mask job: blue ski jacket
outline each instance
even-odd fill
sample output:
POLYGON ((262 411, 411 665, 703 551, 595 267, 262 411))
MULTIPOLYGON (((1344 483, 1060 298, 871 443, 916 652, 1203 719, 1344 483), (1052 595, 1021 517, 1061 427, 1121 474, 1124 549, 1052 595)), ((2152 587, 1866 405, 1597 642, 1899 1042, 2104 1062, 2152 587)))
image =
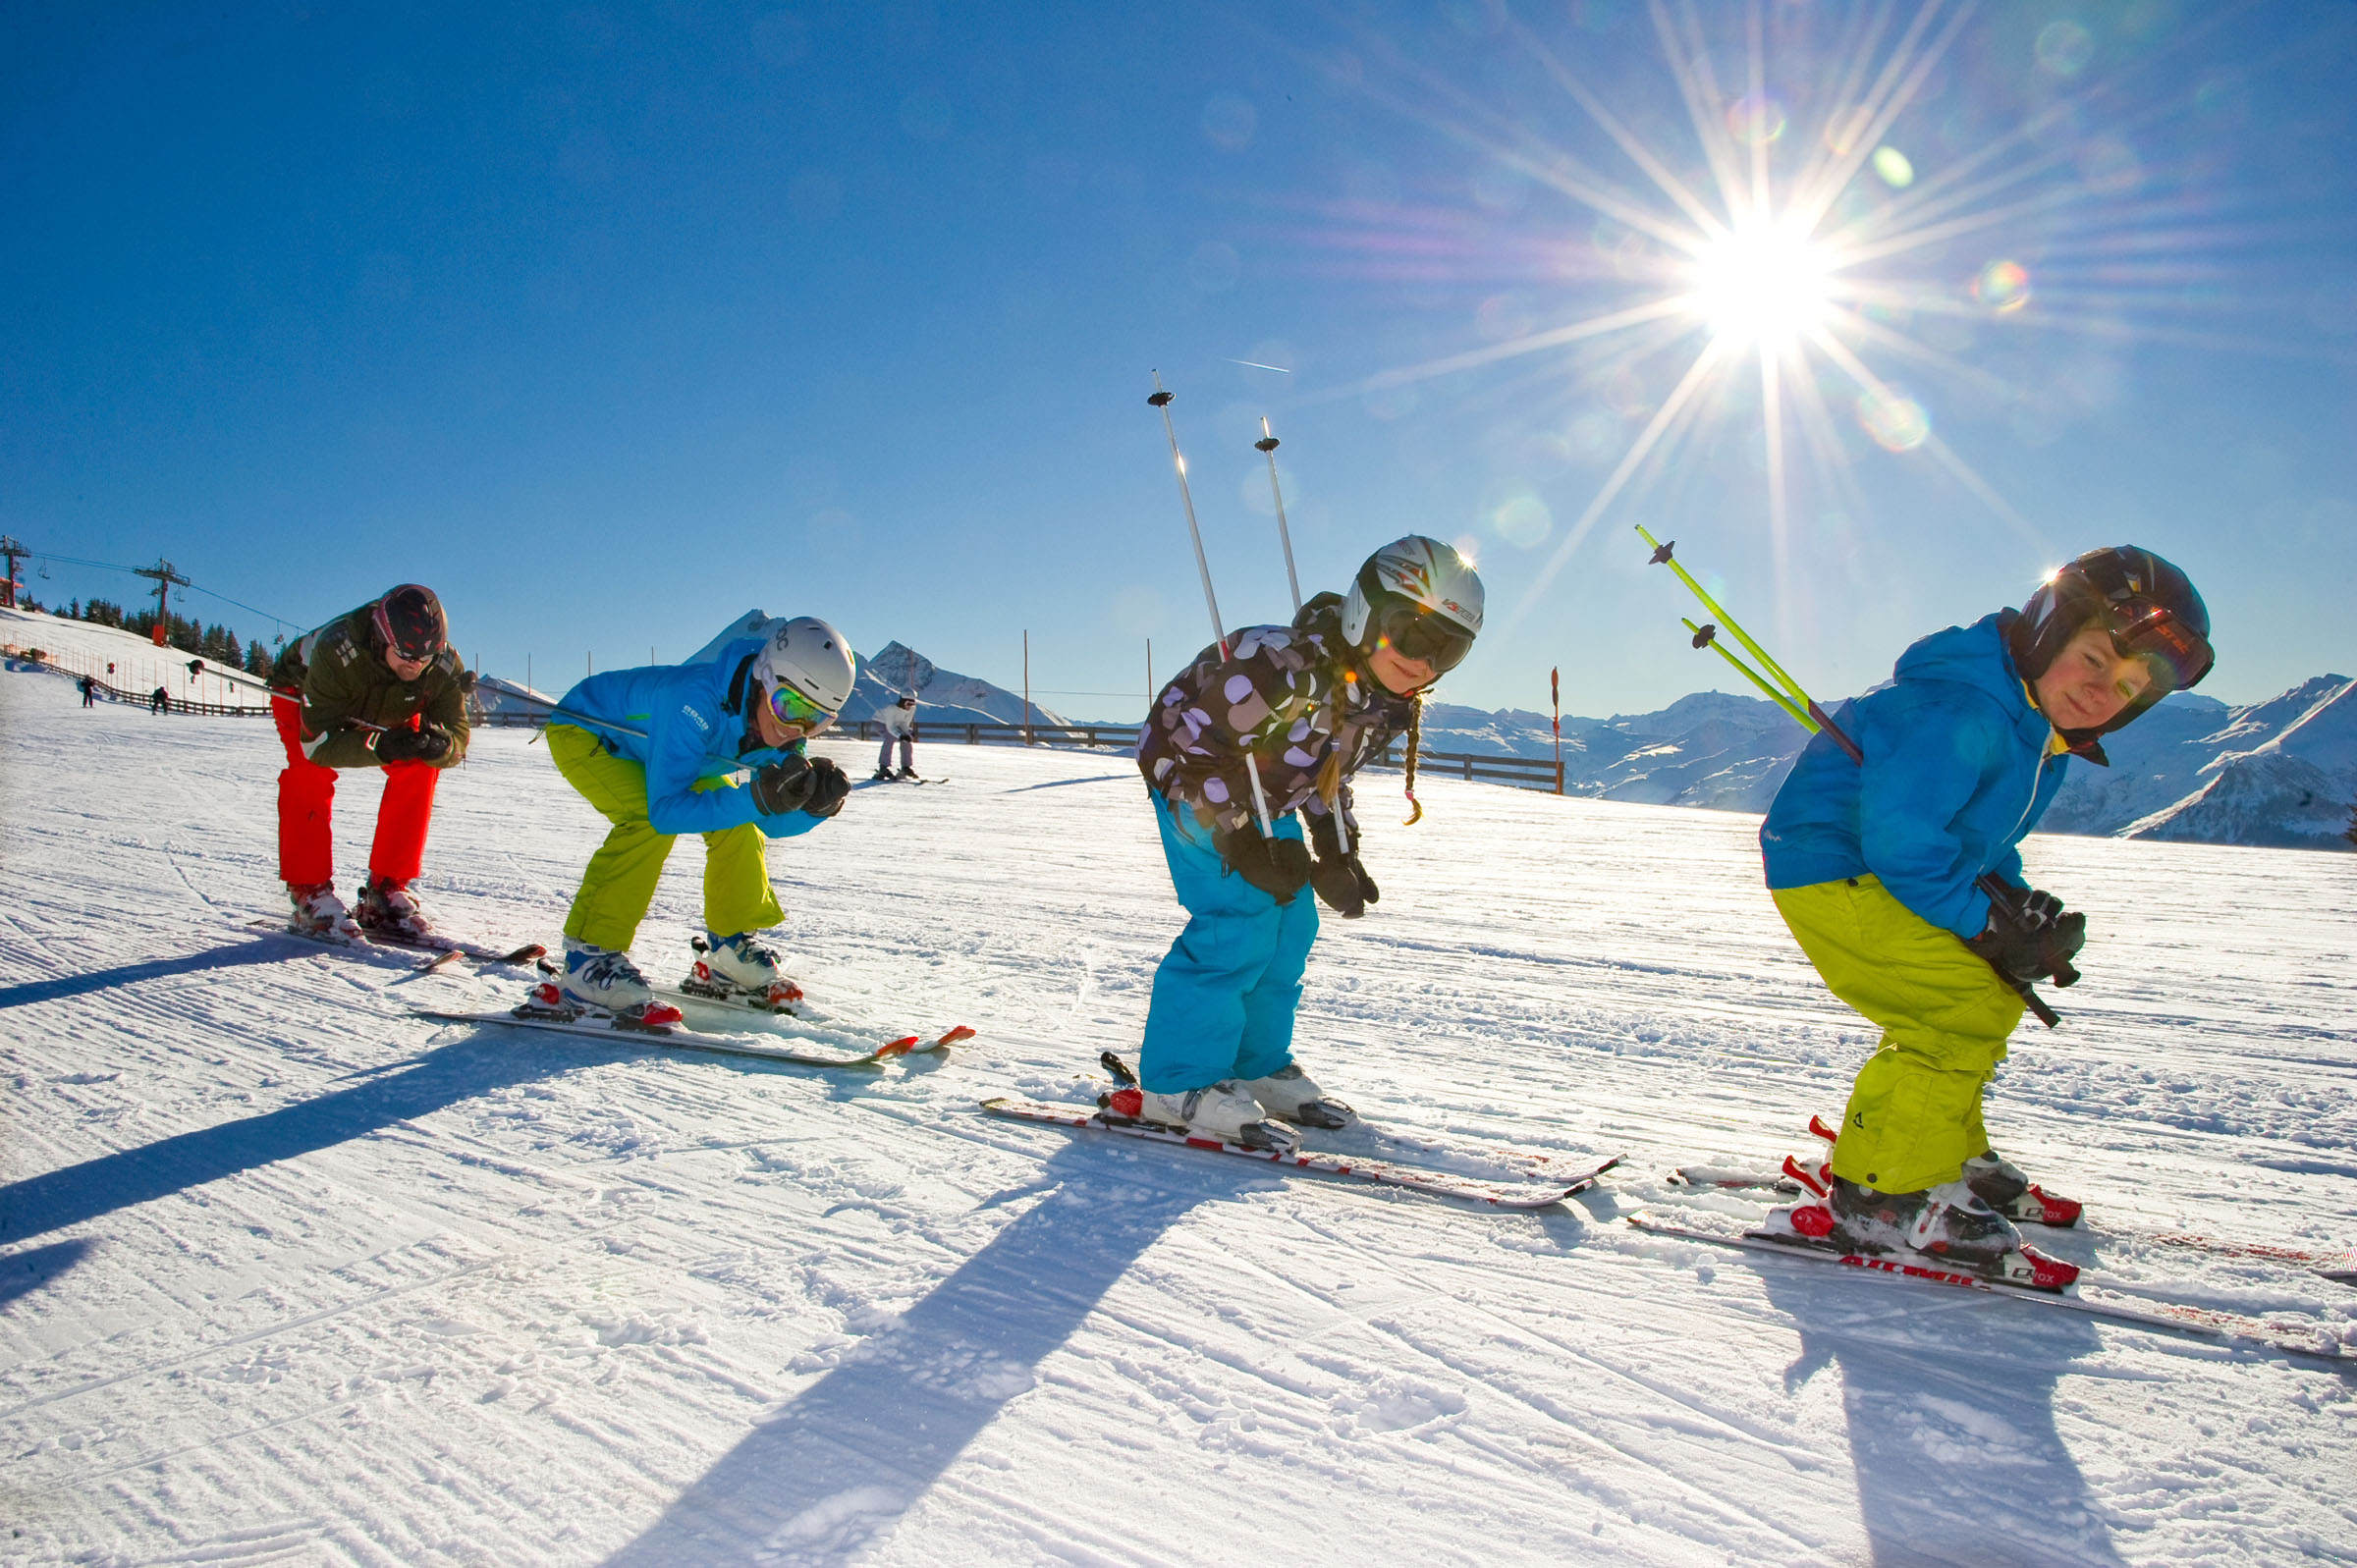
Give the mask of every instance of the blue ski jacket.
POLYGON ((1844 705, 1834 718, 1865 752, 1861 768, 1822 733, 1811 739, 1772 803, 1760 835, 1769 888, 1781 890, 1872 874, 1908 908, 1932 923, 1970 939, 1986 927, 1990 900, 1973 883, 1987 871, 2018 886, 2023 880, 2017 847, 2063 783, 2068 747, 2031 701, 2005 647, 2002 611, 1965 627, 1949 627, 1915 642, 1896 662, 1893 681, 1844 705))
POLYGON ((780 749, 762 743, 746 704, 757 696, 749 668, 765 640, 754 636, 730 642, 712 662, 617 670, 590 676, 568 690, 552 723, 570 723, 600 736, 608 752, 639 763, 645 768, 648 817, 655 832, 666 835, 714 832, 751 823, 772 838, 799 836, 822 820, 800 811, 769 816, 758 811, 749 789, 695 787, 705 780, 722 780, 803 751, 801 740, 780 749), (601 720, 644 731, 644 738, 606 728, 601 720))

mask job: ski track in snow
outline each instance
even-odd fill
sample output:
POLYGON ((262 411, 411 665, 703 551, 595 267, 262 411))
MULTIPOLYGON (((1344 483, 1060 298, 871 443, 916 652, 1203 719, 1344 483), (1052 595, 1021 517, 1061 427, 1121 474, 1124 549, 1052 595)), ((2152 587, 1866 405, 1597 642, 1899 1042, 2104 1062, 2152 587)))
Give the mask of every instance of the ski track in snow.
MULTIPOLYGON (((870 1037, 974 1023, 983 1035, 947 1058, 845 1075, 410 1018, 411 1005, 498 1006, 524 988, 516 970, 414 972, 409 953, 333 952, 247 928, 273 910, 275 737, 266 723, 81 709, 68 681, 0 674, 0 1563, 1213 1563, 1257 1550, 1331 1563, 2252 1563, 2357 1560, 2357 1374, 2291 1358, 1633 1233, 1617 1217, 1643 1206, 1758 1214, 1758 1196, 1668 1187, 1672 1163, 1773 1163, 1839 1106, 1872 1032, 1818 987, 1759 885, 1753 817, 1578 801, 1431 778, 1426 822, 1401 831, 1395 781, 1360 792, 1382 904, 1362 923, 1326 919, 1297 1036, 1303 1060, 1372 1123, 1322 1144, 1510 1178, 1627 1150, 1631 1163, 1562 1209, 1506 1215, 981 1116, 986 1094, 1085 1099, 1100 1050, 1133 1053, 1155 963, 1179 923, 1135 776, 1105 754, 925 745, 944 786, 858 792, 838 822, 772 851, 794 969, 837 1026, 870 1037)), ((2068 1027, 2022 1032, 1990 1105, 2001 1146, 2117 1224, 2316 1245, 2357 1242, 2357 889, 2344 856, 2040 837, 2032 874, 2092 913, 2087 981, 2053 999, 2068 1027)), ((603 825, 521 731, 490 730, 442 785, 422 893, 450 929, 489 943, 547 941, 603 825)), ((2129 1290, 2311 1320, 2357 1342, 2357 1293, 2279 1267, 2071 1233, 2041 1239, 2129 1290)), ((650 971, 687 963, 702 849, 683 843, 635 950, 650 971)), ((343 776, 340 880, 358 881, 378 784, 343 776)))

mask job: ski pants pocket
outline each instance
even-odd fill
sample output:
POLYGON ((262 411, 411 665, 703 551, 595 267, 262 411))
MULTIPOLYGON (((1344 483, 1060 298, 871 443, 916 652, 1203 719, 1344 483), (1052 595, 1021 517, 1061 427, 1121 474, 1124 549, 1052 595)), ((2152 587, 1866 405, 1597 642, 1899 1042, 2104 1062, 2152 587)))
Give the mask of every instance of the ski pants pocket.
POLYGON ((1831 1163, 1835 1174, 1885 1192, 1910 1192, 1958 1178, 1964 1161, 1990 1148, 1981 1113, 1981 1096, 2024 1011, 2021 999, 1953 935, 1911 912, 1870 876, 1773 892, 1779 910, 1831 991, 1885 1031, 1879 1047, 1857 1074, 1831 1163))
MULTIPOLYGON (((1139 1064, 1140 1080, 1148 1090, 1176 1094, 1227 1079, 1268 1076, 1288 1063, 1301 979, 1318 928, 1317 905, 1306 888, 1287 905, 1226 870, 1204 832, 1176 816, 1158 795, 1153 801, 1176 892, 1190 918, 1156 971, 1139 1064)), ((1276 826, 1279 838, 1300 838, 1300 825, 1290 817, 1276 826)))
MULTIPOLYGON (((605 947, 629 948, 650 904, 675 838, 654 831, 648 819, 644 766, 607 750, 596 735, 573 726, 552 725, 544 731, 552 759, 573 786, 613 825, 591 859, 564 929, 568 938, 605 947)), ((706 848, 703 910, 706 928, 721 937, 775 926, 784 919, 767 878, 762 835, 748 824, 702 835, 706 848)), ((725 786, 726 781, 707 781, 711 786, 725 786)))

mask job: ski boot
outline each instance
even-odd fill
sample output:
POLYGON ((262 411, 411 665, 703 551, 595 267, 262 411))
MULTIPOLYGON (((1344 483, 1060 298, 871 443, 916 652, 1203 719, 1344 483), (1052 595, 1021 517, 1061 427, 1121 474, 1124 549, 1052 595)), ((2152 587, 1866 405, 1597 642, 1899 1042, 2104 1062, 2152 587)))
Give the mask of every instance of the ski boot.
POLYGON ((803 999, 803 990, 779 968, 777 952, 757 941, 752 933, 741 933, 725 938, 693 938, 692 945, 698 955, 687 978, 683 981, 680 989, 691 995, 718 1000, 739 1000, 761 1010, 790 1014, 793 1003, 803 999))
POLYGON ((293 907, 288 929, 297 934, 347 943, 361 940, 361 932, 348 908, 334 892, 332 883, 301 885, 288 884, 288 890, 293 907))
POLYGON ((1346 1126, 1356 1117, 1348 1105, 1323 1096, 1319 1086, 1295 1063, 1289 1062, 1273 1074, 1241 1084, 1267 1114, 1297 1125, 1332 1129, 1346 1126))
POLYGON ((2011 1220, 2063 1228, 2075 1225, 2084 1210, 2080 1202, 2051 1195, 2028 1180, 2024 1173, 1991 1150, 1963 1163, 1963 1182, 1984 1204, 2011 1220))
POLYGON ((1116 1114, 1249 1149, 1288 1153, 1297 1146, 1297 1137, 1289 1127, 1268 1119, 1250 1092, 1233 1080, 1226 1080, 1198 1089, 1168 1095, 1131 1087, 1116 1091, 1107 1101, 1107 1108, 1116 1114))
MULTIPOLYGON (((1991 1150, 1964 1162, 1962 1180, 1982 1202, 2010 1220, 2065 1228, 2075 1225, 2084 1211, 2081 1202, 2051 1195, 2029 1181, 2024 1173, 1991 1150)), ((1827 1157, 1813 1167, 1823 1176, 1830 1164, 1831 1146, 1837 1141, 1837 1131, 1819 1116, 1811 1116, 1810 1131, 1829 1145, 1827 1157)))
POLYGON ((592 1011, 610 1014, 619 1028, 662 1029, 680 1023, 684 1016, 676 1006, 657 1000, 626 950, 605 948, 566 938, 566 966, 561 978, 536 984, 526 1003, 515 1009, 519 1016, 544 1017, 567 1022, 576 1021, 592 1011))
POLYGON ((894 782, 895 774, 889 769, 880 767, 871 777, 871 782, 894 782))
POLYGON ((900 781, 914 781, 919 779, 919 773, 911 767, 904 766, 892 775, 894 779, 900 781))
POLYGON ((2026 1247, 2010 1220, 1981 1201, 1961 1179, 1912 1193, 1887 1194, 1834 1176, 1824 1207, 1833 1221, 1824 1239, 1845 1253, 1874 1257, 1897 1257, 2002 1282, 2057 1291, 2077 1277, 2077 1267, 2047 1258, 2026 1247))
POLYGON ((361 890, 355 916, 358 925, 364 930, 397 942, 417 944, 430 942, 434 931, 406 883, 373 873, 361 890))

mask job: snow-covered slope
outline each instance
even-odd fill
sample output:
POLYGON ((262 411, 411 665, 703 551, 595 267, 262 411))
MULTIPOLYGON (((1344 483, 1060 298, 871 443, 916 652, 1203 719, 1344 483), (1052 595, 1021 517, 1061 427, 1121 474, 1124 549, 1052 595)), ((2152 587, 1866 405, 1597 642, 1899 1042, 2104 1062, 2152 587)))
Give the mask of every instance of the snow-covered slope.
MULTIPOLYGON (((838 822, 772 849, 794 967, 848 1028, 981 1027, 952 1059, 856 1079, 414 1019, 411 1007, 501 1004, 519 977, 413 973, 400 954, 337 955, 247 928, 272 905, 274 738, 262 724, 79 709, 66 681, 0 674, 0 1441, 9 1563, 664 1564, 1302 1561, 1344 1564, 2278 1563, 2346 1553, 2357 1397, 2345 1373, 2006 1303, 1637 1236, 1617 1217, 1642 1205, 1759 1206, 1666 1186, 1672 1162, 1776 1158, 1839 1100, 1873 1034, 1817 987, 1758 885, 1753 820, 1427 780, 1425 824, 1406 832, 1367 814, 1383 902, 1364 922, 1330 922, 1310 969, 1301 1056, 1380 1129, 1341 1143, 1505 1176, 1507 1144, 1573 1161, 1627 1149, 1629 1168, 1562 1211, 1507 1216, 981 1117, 985 1094, 1084 1097, 1098 1051, 1134 1046, 1155 963, 1178 924, 1134 772, 1083 754, 945 746, 947 785, 858 790, 838 822)), ((2000 1145, 2112 1226, 2186 1227, 2316 1245, 2357 1239, 2357 891, 2334 856, 2039 837, 2032 873, 2092 911, 2095 935, 2063 1034, 2025 1031, 1990 1105, 2000 1145)), ((553 940, 602 822, 520 731, 486 731, 442 786, 423 893, 448 924, 486 938, 553 940)), ((2357 1295, 2273 1265, 2210 1262, 2121 1235, 2050 1238, 2124 1283, 2351 1329, 2357 1295)), ((685 841, 636 946, 650 970, 685 969, 701 847, 685 841)), ((349 775, 337 802, 342 875, 357 876, 377 787, 349 775)))

